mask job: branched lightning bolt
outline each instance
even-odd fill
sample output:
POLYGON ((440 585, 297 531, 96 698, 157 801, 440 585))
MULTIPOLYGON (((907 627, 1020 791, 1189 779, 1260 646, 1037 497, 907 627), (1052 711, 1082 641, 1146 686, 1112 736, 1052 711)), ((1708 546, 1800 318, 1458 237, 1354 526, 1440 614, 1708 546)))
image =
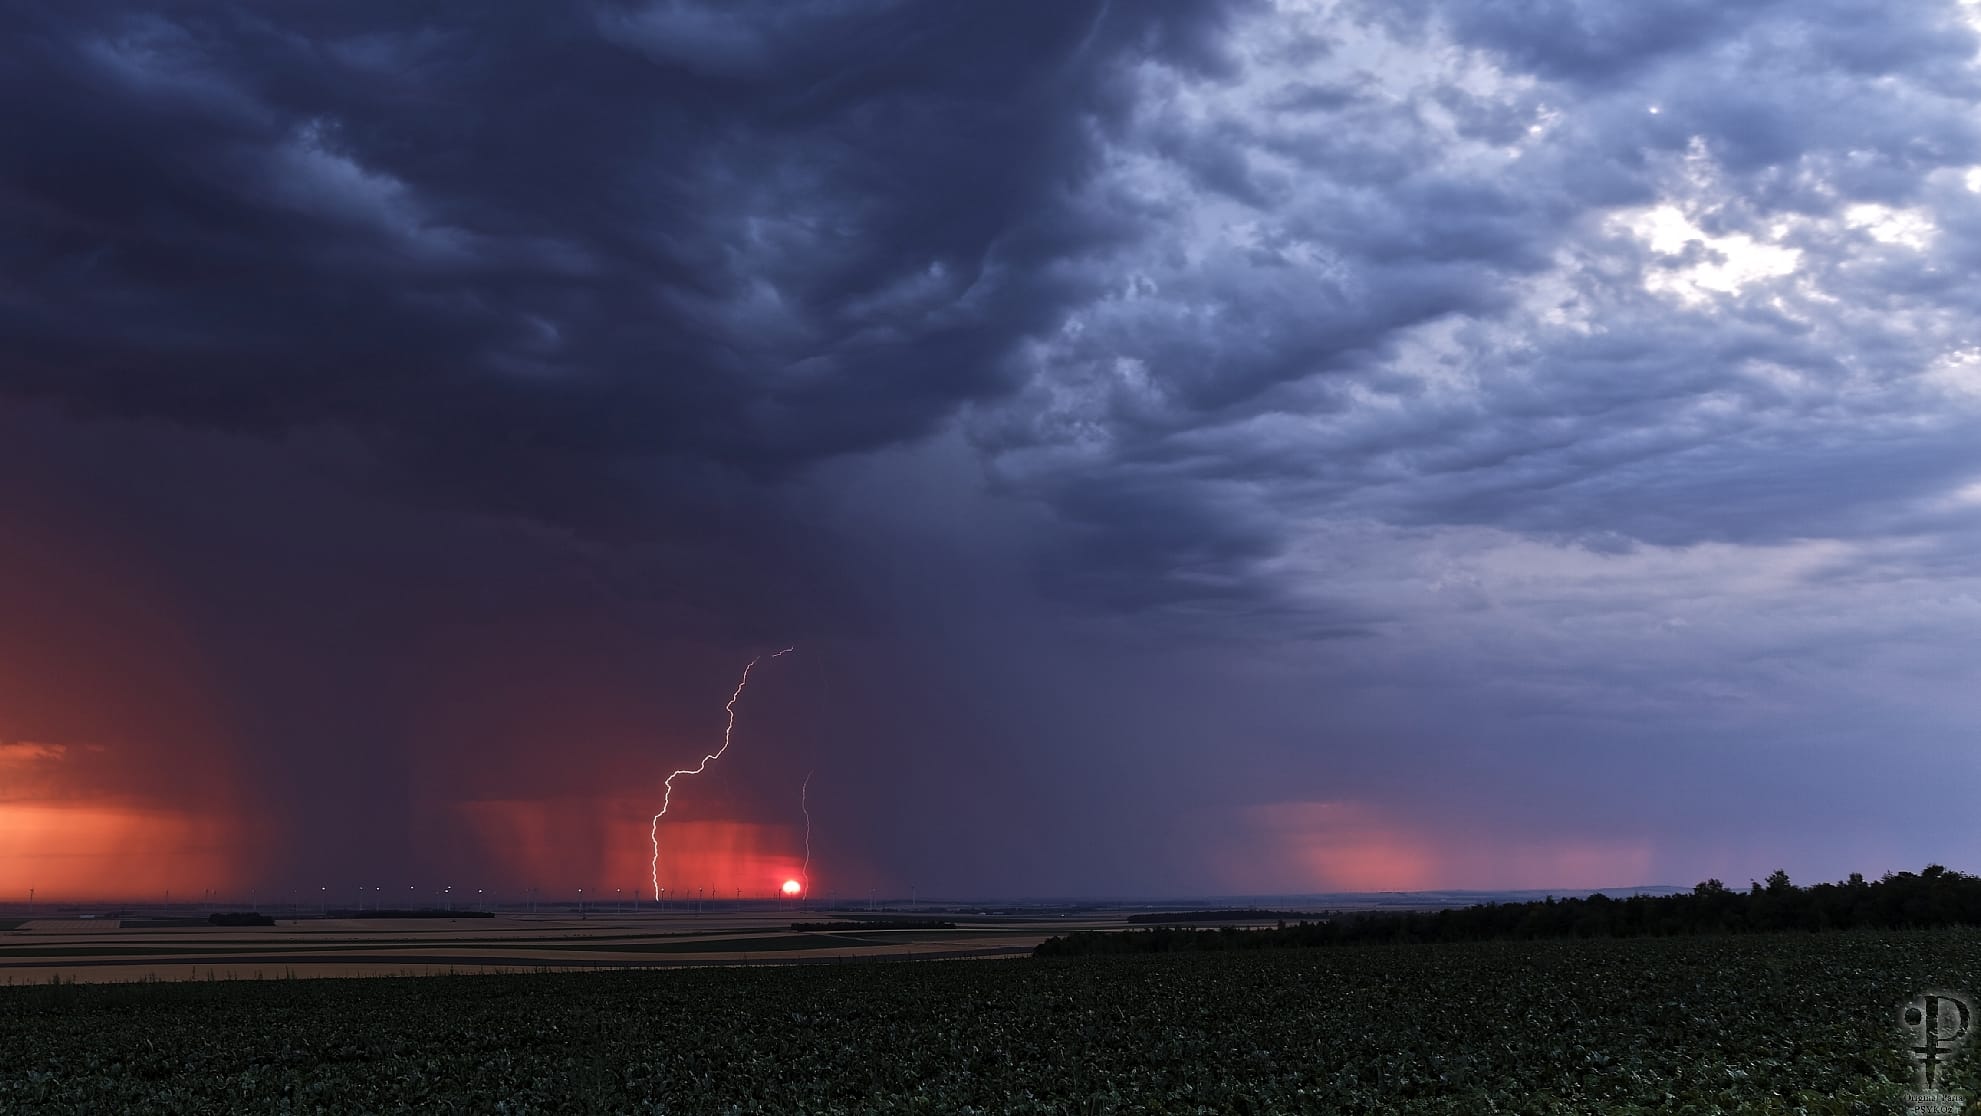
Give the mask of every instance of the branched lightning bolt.
POLYGON ((808 807, 808 785, 813 772, 808 772, 801 786, 801 810, 804 816, 805 826, 805 854, 800 876, 801 889, 799 896, 801 900, 809 896, 809 865, 811 858, 811 820, 808 807))
MULTIPOLYGON (((653 854, 650 869, 655 902, 661 900, 657 874, 658 852, 658 822, 667 812, 671 804, 671 796, 674 780, 680 776, 701 774, 710 762, 720 758, 727 750, 731 742, 735 725, 735 706, 747 685, 751 672, 766 656, 758 656, 746 664, 738 684, 725 706, 727 721, 721 747, 712 753, 706 754, 695 768, 675 770, 665 779, 662 808, 652 817, 651 836, 653 854)), ((794 651, 796 647, 787 647, 766 657, 774 659, 794 651)))

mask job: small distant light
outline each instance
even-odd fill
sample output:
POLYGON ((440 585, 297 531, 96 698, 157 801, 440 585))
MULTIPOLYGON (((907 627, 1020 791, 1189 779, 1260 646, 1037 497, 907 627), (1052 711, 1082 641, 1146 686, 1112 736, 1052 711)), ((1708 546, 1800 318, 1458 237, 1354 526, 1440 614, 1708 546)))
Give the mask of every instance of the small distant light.
POLYGON ((1655 104, 1648 106, 1648 113, 1655 115, 1661 113, 1661 107, 1655 104))

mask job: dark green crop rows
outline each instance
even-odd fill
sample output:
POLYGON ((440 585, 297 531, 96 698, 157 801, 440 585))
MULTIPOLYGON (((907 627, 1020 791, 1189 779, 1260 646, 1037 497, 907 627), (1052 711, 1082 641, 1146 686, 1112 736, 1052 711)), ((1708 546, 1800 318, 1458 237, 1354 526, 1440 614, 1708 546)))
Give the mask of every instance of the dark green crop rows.
MULTIPOLYGON (((0 988, 0 1112, 384 1112, 958 1112, 1897 1113, 1912 1078, 1898 1046, 1897 1005, 1919 988, 1981 989, 1981 933, 1930 932, 1344 948, 1166 956, 505 976, 0 988)), ((1954 1084, 1975 1091, 1966 1069, 1954 1084)))

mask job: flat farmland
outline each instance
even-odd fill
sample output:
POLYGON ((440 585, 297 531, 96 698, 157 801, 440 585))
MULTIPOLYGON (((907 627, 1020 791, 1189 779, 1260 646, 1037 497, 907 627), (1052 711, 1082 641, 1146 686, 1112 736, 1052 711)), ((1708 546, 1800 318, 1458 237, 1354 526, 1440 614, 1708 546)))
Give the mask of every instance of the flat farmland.
MULTIPOLYGON (((336 980, 214 980, 0 987, 0 1112, 338 1112, 1273 1113, 1808 1114, 1902 1113, 1911 1083, 1899 1006, 1919 990, 1981 988, 1981 933, 1965 930, 1385 946, 1012 960, 994 964, 846 964, 336 980)), ((1956 1062, 1943 1085, 1971 1099, 1978 1083, 1971 1062, 1956 1062)))
POLYGON ((285 919, 270 927, 120 925, 116 920, 28 919, 0 933, 0 984, 160 980, 267 979, 284 977, 418 975, 454 972, 486 972, 1014 956, 1024 955, 1051 933, 1113 924, 1103 919, 1009 921, 961 925, 956 929, 850 927, 838 930, 793 932, 792 922, 838 922, 829 914, 777 912, 408 919, 285 919))

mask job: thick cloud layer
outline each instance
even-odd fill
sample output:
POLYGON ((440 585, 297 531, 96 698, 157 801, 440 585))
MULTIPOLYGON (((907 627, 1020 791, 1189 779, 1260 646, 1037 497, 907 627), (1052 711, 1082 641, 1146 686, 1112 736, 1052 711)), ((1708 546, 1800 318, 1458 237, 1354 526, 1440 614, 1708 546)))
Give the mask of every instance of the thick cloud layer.
POLYGON ((0 810, 38 865, 85 816, 103 842, 172 810, 188 850, 180 884, 478 873, 511 888, 633 876, 659 778, 702 754, 740 664, 765 647, 802 645, 752 696, 762 720, 683 822, 741 870, 682 862, 714 882, 782 866, 800 778, 813 769, 825 873, 841 886, 1013 892, 1610 884, 1911 867, 1977 847, 1925 820, 1953 807, 1970 774, 1981 392, 1972 263, 1981 234, 1981 36, 1966 4, 1223 3, 654 2, 515 13, 357 4, 309 14, 213 4, 9 11, 1 55, 0 328, 1 548, 0 810))

